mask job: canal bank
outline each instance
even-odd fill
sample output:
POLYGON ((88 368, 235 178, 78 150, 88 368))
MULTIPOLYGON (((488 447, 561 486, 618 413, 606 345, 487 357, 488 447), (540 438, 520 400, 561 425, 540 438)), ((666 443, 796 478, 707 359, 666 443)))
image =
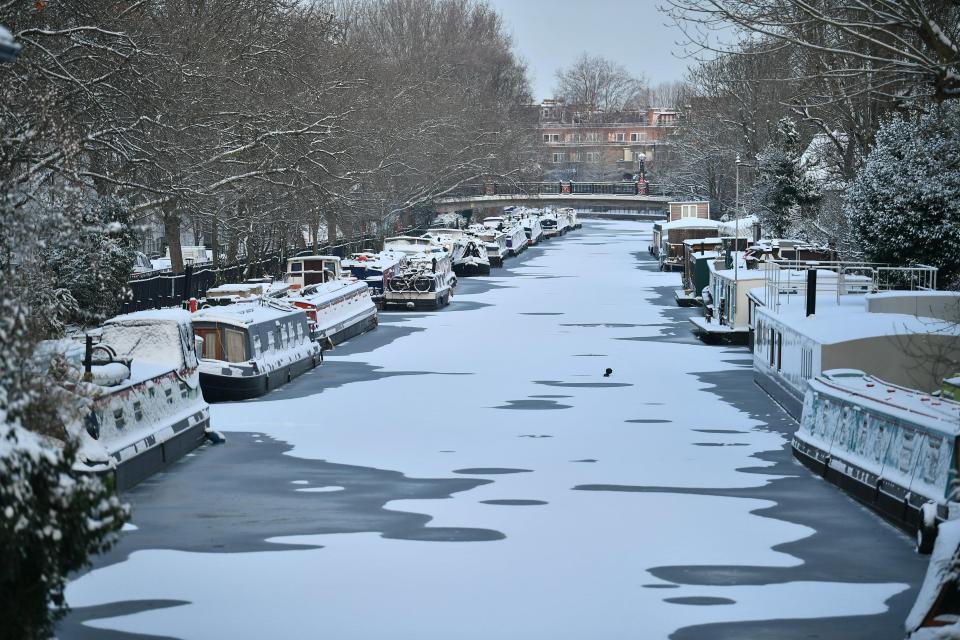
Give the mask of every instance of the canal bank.
POLYGON ((323 635, 340 638, 542 637, 563 638, 865 637, 896 638, 925 566, 906 538, 792 462, 786 436, 794 426, 752 383, 746 350, 700 345, 688 331, 687 314, 671 301, 677 275, 661 273, 646 255, 650 224, 590 222, 583 231, 530 250, 488 279, 462 282, 450 307, 436 314, 385 313, 379 330, 333 350, 324 366, 260 400, 214 407, 215 426, 228 432, 228 446, 204 449, 130 493, 137 529, 70 587, 67 598, 76 609, 60 637, 260 638, 323 635))

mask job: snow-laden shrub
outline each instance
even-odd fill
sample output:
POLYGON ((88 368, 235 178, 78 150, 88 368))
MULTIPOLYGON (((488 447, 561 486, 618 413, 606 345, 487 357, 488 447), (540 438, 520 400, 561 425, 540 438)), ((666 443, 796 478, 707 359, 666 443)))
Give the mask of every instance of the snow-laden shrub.
POLYGON ((942 288, 960 289, 960 100, 950 100, 907 115, 895 114, 882 125, 861 172, 854 181, 846 196, 845 211, 851 223, 858 246, 868 260, 898 264, 921 263, 939 267, 938 285, 942 288))
POLYGON ((776 238, 789 237, 795 234, 805 235, 803 222, 811 216, 821 196, 814 180, 810 177, 801 162, 802 151, 799 134, 793 121, 787 117, 779 121, 770 141, 757 156, 757 183, 752 196, 756 205, 763 231, 767 236, 776 238))
POLYGON ((35 342, 27 309, 7 273, 0 269, 0 550, 0 639, 32 640, 51 637, 57 620, 65 613, 64 589, 68 574, 84 567, 89 556, 109 548, 127 516, 127 508, 118 501, 112 488, 95 476, 74 470, 76 443, 70 432, 76 433, 77 420, 88 408, 88 400, 57 384, 55 367, 45 374, 28 368, 35 342))
POLYGON ((68 574, 86 566, 90 554, 103 552, 113 544, 115 535, 127 518, 127 509, 101 480, 94 476, 73 471, 74 449, 72 444, 62 448, 51 446, 36 435, 21 428, 6 424, 0 426, 0 548, 4 549, 0 574, 0 638, 28 640, 52 637, 55 623, 66 611, 64 591, 68 574))

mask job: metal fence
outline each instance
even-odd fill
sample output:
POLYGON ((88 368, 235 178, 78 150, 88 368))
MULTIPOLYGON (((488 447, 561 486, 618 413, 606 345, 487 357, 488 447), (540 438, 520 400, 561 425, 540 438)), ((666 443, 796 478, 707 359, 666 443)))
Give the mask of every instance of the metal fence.
POLYGON ((452 198, 491 195, 516 195, 563 194, 580 195, 599 194, 622 195, 648 195, 663 196, 667 195, 661 185, 628 181, 614 182, 592 182, 555 181, 551 182, 493 182, 465 185, 444 195, 452 198))
MULTIPOLYGON (((219 267, 207 264, 186 267, 184 273, 175 273, 168 269, 138 274, 128 281, 130 295, 121 308, 121 313, 175 306, 180 306, 191 298, 202 298, 210 288, 224 283, 239 282, 252 278, 271 277, 279 278, 285 274, 287 257, 314 253, 313 249, 290 248, 285 250, 271 253, 256 261, 236 263, 219 267)), ((345 240, 341 242, 318 247, 317 253, 321 255, 334 255, 345 257, 351 253, 376 249, 381 241, 380 237, 367 235, 345 240)), ((411 227, 397 232, 414 233, 423 231, 425 227, 411 227)))
POLYGON ((807 304, 808 271, 817 270, 815 295, 834 295, 838 304, 842 296, 898 290, 937 290, 937 268, 925 265, 900 266, 878 263, 838 261, 771 261, 766 263, 765 306, 777 312, 782 304, 798 303, 807 304))

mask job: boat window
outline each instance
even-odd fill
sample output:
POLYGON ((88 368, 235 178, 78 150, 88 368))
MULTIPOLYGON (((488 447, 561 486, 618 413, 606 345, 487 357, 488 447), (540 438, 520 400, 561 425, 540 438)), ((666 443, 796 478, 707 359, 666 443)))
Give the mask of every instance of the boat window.
POLYGON ((924 482, 933 485, 939 485, 942 478, 942 474, 938 473, 940 462, 942 439, 932 435, 928 434, 925 438, 924 455, 921 471, 921 476, 924 482))
POLYGON ((297 272, 302 272, 303 270, 303 263, 301 262, 293 262, 290 266, 290 272, 296 273, 297 272))
POLYGON ((902 438, 898 461, 898 468, 903 473, 910 473, 912 465, 914 451, 916 443, 916 432, 906 429, 902 429, 902 438))
POLYGON ((268 350, 272 351, 275 347, 275 340, 274 331, 270 330, 267 335, 268 341, 268 350))
POLYGON ((203 339, 201 357, 205 359, 212 359, 217 360, 221 359, 220 341, 219 330, 215 327, 195 327, 195 334, 203 339))
POLYGON ((280 328, 280 342, 281 346, 286 346, 289 344, 289 340, 288 327, 286 323, 283 323, 280 328))
POLYGON ((246 349, 246 333, 242 330, 224 327, 224 339, 223 346, 224 355, 223 360, 230 362, 242 362, 248 360, 246 349))
POLYGON ((253 336, 253 340, 254 354, 255 357, 260 355, 262 351, 261 342, 261 338, 258 334, 253 336))
POLYGON ((298 323, 297 326, 297 335, 298 341, 302 342, 303 338, 303 327, 302 323, 298 323))

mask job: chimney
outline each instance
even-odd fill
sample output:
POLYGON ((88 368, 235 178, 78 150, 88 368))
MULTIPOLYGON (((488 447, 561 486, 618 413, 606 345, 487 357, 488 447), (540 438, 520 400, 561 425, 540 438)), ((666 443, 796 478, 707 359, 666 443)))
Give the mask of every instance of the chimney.
POLYGON ((808 317, 815 314, 816 302, 817 269, 815 267, 807 271, 806 311, 806 316, 808 317))

